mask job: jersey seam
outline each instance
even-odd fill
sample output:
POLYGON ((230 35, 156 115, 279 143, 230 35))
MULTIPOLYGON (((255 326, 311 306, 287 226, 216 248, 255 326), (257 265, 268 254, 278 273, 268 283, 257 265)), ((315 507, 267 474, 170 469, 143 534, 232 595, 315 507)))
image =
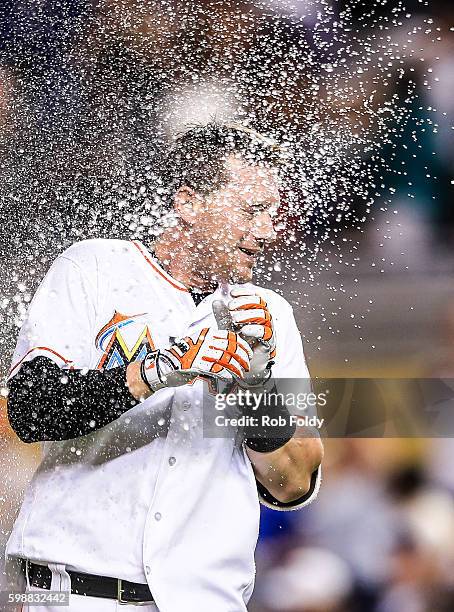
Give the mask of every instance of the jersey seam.
POLYGON ((21 551, 23 556, 27 558, 27 555, 25 551, 24 544, 25 532, 32 514, 36 500, 37 494, 38 492, 36 486, 34 491, 33 498, 33 499, 30 505, 30 510, 24 521, 21 533, 21 551))
POLYGON ((98 298, 99 300, 97 289, 93 284, 89 277, 85 271, 79 263, 66 255, 62 254, 60 258, 70 262, 75 266, 83 278, 85 282, 89 285, 93 295, 96 296, 96 300, 92 300, 93 305, 94 309, 94 319, 93 323, 90 327, 90 359, 89 361, 92 365, 95 352, 96 348, 91 340, 94 338, 96 324, 99 319, 99 309, 98 298))
MULTIPOLYGON (((96 288, 91 281, 82 266, 76 261, 66 255, 63 254, 59 256, 60 259, 64 259, 68 261, 74 265, 78 270, 84 278, 85 281, 90 285, 92 290, 95 295, 97 295, 96 288)), ((95 309, 95 315, 97 318, 98 314, 98 311, 97 304, 94 305, 95 309)))

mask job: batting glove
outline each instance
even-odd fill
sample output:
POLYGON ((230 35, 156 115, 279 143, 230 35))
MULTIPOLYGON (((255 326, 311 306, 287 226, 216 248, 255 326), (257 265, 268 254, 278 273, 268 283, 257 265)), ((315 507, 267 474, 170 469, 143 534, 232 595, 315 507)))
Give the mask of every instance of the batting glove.
POLYGON ((235 328, 248 343, 252 347, 253 355, 250 362, 250 368, 241 379, 240 384, 248 386, 260 386, 270 378, 273 359, 276 353, 276 347, 273 321, 266 302, 260 295, 249 290, 237 288, 231 291, 232 300, 228 304, 229 313, 235 328))
POLYGON ((242 379, 249 370, 252 351, 248 343, 233 331, 204 328, 198 335, 187 336, 177 342, 168 349, 161 349, 148 353, 141 365, 141 377, 150 390, 154 392, 164 387, 175 387, 183 385, 193 380, 199 376, 224 378, 229 380, 236 379, 242 379))

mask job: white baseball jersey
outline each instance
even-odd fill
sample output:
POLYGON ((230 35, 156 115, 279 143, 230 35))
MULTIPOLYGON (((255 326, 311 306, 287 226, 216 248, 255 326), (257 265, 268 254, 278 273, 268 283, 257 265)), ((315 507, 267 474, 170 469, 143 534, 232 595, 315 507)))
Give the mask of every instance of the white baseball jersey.
MULTIPOLYGON (((259 501, 253 469, 242 443, 232 438, 205 438, 202 431, 201 398, 208 384, 199 378, 193 384, 160 390, 104 428, 77 439, 43 443, 43 459, 32 480, 8 544, 7 554, 39 562, 64 564, 69 569, 136 582, 148 583, 160 612, 244 611, 255 581, 254 551, 259 529, 259 501)), ((109 368, 142 358, 152 347, 168 347, 172 340, 216 325, 212 310, 213 299, 227 299, 231 286, 220 287, 196 306, 186 287, 166 273, 141 243, 118 240, 90 240, 73 245, 54 262, 33 299, 14 354, 11 377, 24 362, 40 355, 48 357, 63 368, 109 368)), ((278 350, 273 371, 275 377, 308 378, 301 340, 290 305, 273 291, 260 289, 273 316, 278 350)), ((316 495, 318 483, 312 496, 303 503, 309 503, 316 495)))

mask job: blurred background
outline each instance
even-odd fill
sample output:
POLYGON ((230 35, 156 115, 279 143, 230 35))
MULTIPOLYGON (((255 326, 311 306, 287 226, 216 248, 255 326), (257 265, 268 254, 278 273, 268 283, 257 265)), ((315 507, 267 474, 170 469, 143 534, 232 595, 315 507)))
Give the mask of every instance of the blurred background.
MULTIPOLYGON (((305 344, 311 375, 328 377, 451 377, 454 372, 454 127, 454 15, 450 3, 434 1, 269 0, 244 2, 112 0, 5 0, 0 7, 0 324, 0 368, 4 383, 16 335, 31 297, 53 258, 73 241, 95 236, 148 238, 153 235, 155 168, 161 153, 186 123, 229 117, 281 139, 291 148, 292 162, 284 177, 278 242, 257 269, 257 283, 281 291, 292 304, 305 344)), ((257 555, 257 583, 250 612, 442 612, 454 609, 454 478, 451 466, 454 445, 451 439, 371 439, 327 439, 324 480, 318 501, 308 508, 288 514, 264 509, 257 555)), ((2 387, 0 405, 0 552, 4 547, 26 485, 39 459, 39 446, 21 444, 6 424, 6 389, 2 387)))

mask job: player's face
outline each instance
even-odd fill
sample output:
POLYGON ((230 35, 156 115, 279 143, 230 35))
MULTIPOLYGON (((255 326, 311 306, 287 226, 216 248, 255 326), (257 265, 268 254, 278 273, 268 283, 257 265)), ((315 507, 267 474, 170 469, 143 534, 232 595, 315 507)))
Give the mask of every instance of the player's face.
POLYGON ((200 252, 200 272, 205 278, 240 283, 249 282, 252 278, 252 271, 266 243, 275 239, 276 235, 273 226, 273 218, 277 213, 279 202, 279 194, 276 174, 273 170, 257 166, 249 166, 239 159, 231 156, 226 164, 231 173, 231 179, 228 184, 205 199, 204 205, 195 225, 196 238, 200 252))

